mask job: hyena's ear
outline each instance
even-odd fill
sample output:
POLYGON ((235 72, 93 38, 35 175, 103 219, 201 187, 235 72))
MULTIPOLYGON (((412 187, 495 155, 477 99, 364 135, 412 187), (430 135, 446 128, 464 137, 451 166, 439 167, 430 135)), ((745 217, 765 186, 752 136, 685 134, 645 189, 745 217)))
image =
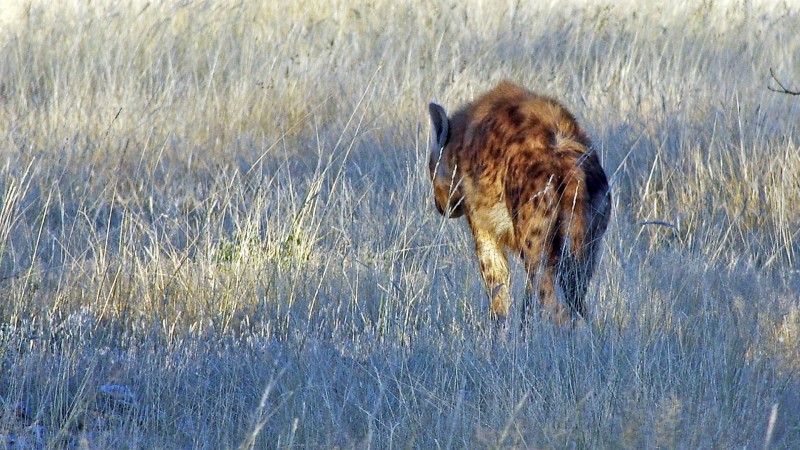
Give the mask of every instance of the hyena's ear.
POLYGON ((430 102, 428 107, 430 116, 436 135, 436 140, 439 151, 443 148, 447 142, 449 135, 449 120, 443 107, 433 102, 430 102))

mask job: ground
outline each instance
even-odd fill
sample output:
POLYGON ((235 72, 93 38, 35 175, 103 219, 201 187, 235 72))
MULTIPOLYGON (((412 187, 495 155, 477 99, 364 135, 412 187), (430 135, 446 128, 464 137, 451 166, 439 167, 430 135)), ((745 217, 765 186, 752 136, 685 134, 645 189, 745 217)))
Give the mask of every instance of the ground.
POLYGON ((762 2, 694 2, 667 7, 629 1, 399 3, 386 0, 343 2, 98 2, 37 0, 3 12, 0 25, 0 434, 10 448, 395 448, 481 448, 800 447, 800 264, 800 97, 772 92, 771 70, 790 90, 800 87, 800 12, 792 6, 762 2), (561 101, 587 129, 612 183, 614 211, 588 298, 592 313, 583 328, 571 332, 542 320, 501 342, 493 341, 486 297, 466 225, 437 215, 427 174, 428 102, 461 105, 505 78, 561 101))

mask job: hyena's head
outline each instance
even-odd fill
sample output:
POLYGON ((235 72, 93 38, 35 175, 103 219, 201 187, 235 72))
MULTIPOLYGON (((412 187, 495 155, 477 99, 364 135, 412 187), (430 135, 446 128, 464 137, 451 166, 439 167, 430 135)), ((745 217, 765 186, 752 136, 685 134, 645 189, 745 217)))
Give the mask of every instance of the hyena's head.
POLYGON ((460 183, 461 179, 457 165, 451 138, 451 122, 442 106, 432 102, 428 106, 435 135, 431 148, 429 163, 430 176, 433 184, 434 202, 439 213, 451 218, 458 218, 464 214, 463 188, 460 183))

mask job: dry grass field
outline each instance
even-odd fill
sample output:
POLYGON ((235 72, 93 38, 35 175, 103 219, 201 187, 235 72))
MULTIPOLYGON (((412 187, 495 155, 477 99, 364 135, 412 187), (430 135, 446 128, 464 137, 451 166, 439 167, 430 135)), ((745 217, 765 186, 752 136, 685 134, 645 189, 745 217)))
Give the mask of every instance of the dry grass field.
MULTIPOLYGON (((800 448, 800 96, 777 93, 770 69, 787 89, 800 89, 800 10, 788 1, 680 1, 663 7, 646 2, 483 0, 424 2, 383 0, 262 2, 256 1, 14 1, 0 15, 0 447, 11 448, 800 448), (428 100, 454 108, 506 78, 558 99, 573 111, 592 137, 612 183, 614 212, 589 296, 592 313, 585 326, 573 332, 540 319, 502 342, 492 341, 487 301, 466 224, 436 214, 427 173, 428 100)), ((521 264, 515 264, 513 294, 518 300, 524 291, 521 264)))

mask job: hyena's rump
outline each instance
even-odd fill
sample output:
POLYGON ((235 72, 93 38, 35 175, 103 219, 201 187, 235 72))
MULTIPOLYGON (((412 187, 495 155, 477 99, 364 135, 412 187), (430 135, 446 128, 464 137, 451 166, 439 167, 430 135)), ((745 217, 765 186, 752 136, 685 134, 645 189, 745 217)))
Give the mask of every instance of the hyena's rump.
POLYGON ((433 102, 428 106, 435 135, 429 163, 435 204, 440 213, 452 218, 465 215, 472 232, 483 278, 491 299, 491 309, 498 318, 507 317, 511 301, 509 290, 509 270, 505 250, 522 255, 529 278, 528 297, 537 296, 545 311, 558 323, 587 315, 585 296, 597 262, 602 237, 607 227, 611 209, 608 181, 588 138, 571 114, 555 100, 537 95, 511 82, 502 82, 493 89, 448 117, 443 107, 433 102), (557 294, 559 289, 564 298, 560 301, 557 294))

